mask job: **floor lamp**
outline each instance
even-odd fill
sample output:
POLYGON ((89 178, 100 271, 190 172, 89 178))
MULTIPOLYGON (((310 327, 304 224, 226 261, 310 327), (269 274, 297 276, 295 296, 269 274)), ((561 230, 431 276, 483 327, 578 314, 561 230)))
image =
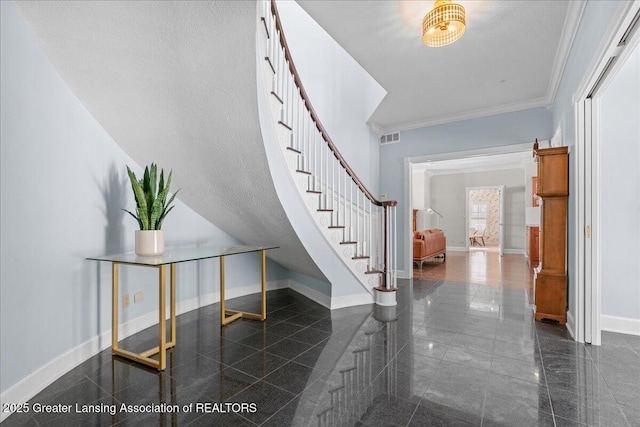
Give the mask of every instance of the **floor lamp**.
POLYGON ((427 214, 431 215, 435 214, 438 215, 437 220, 437 228, 440 229, 440 218, 443 218, 443 216, 437 211, 431 208, 428 208, 426 212, 427 212, 427 214))

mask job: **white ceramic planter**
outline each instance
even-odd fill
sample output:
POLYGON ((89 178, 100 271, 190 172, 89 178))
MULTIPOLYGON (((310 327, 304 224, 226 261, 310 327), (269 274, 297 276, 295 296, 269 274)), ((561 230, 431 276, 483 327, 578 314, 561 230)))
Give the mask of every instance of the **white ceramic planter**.
POLYGON ((154 256, 161 255, 164 251, 164 235, 163 230, 135 230, 135 251, 138 256, 154 256))

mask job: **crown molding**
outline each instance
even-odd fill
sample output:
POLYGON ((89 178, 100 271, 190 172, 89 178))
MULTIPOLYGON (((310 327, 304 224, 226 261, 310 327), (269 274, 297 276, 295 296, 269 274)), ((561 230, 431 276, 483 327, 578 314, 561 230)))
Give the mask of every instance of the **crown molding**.
POLYGON ((381 136, 384 134, 383 130, 384 129, 375 123, 370 123, 372 122, 368 123, 370 130, 378 136, 380 137, 381 136))
POLYGON ((478 109, 439 117, 420 121, 405 123, 382 128, 384 134, 410 130, 460 121, 473 119, 514 112, 533 108, 544 107, 549 107, 546 97, 539 98, 491 107, 478 109))
POLYGON ((586 4, 586 0, 570 1, 566 15, 560 40, 557 50, 547 92, 547 104, 553 104, 568 60, 569 55, 579 27, 586 4))

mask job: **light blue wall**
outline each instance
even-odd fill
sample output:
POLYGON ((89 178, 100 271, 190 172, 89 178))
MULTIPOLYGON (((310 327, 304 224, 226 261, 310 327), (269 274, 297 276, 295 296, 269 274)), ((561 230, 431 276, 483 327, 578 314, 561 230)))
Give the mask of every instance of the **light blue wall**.
POLYGON ((278 7, 288 45, 303 85, 320 120, 338 149, 353 170, 375 196, 378 192, 379 179, 377 167, 378 151, 378 137, 370 131, 367 121, 387 93, 360 64, 354 59, 316 22, 295 1, 277 1, 278 7))
MULTIPOLYGON (((29 374, 72 349, 110 330, 111 274, 109 265, 85 260, 87 256, 133 250, 135 221, 121 212, 122 207, 133 208, 134 204, 126 178, 125 165, 130 165, 138 174, 141 169, 108 135, 69 89, 37 44, 12 3, 3 0, 0 4, 1 25, 0 50, 1 125, 0 136, 1 181, 0 224, 1 243, 0 316, 0 389, 2 393, 29 374)), ((168 247, 192 244, 237 244, 235 239, 200 217, 177 199, 176 206, 164 224, 166 242, 168 247)), ((218 262, 213 260, 178 265, 178 301, 215 292, 218 286, 218 262)), ((145 292, 145 301, 122 310, 122 322, 157 309, 156 278, 152 271, 129 267, 122 272, 122 291, 131 293, 141 291, 145 292)), ((258 256, 244 255, 227 258, 227 283, 232 287, 260 283, 258 256)), ((289 271, 270 261, 268 268, 268 280, 289 279, 289 271)))
MULTIPOLYGON (((592 64, 595 59, 594 54, 602 41, 603 36, 620 5, 620 2, 612 1, 599 1, 589 0, 586 4, 583 14, 557 93, 553 107, 553 127, 554 131, 561 123, 563 145, 574 146, 576 142, 573 96, 585 76, 585 72, 592 64)), ((576 159, 574 154, 570 152, 569 157, 569 175, 568 238, 568 303, 569 311, 576 314, 575 299, 576 287, 575 256, 576 250, 575 246, 576 228, 575 218, 576 210, 576 183, 574 178, 576 170, 576 159)))
POLYGON ((526 110, 416 129, 401 132, 401 143, 383 145, 380 149, 380 191, 390 199, 398 200, 398 265, 401 270, 405 264, 405 239, 410 237, 404 214, 406 206, 404 183, 404 159, 432 154, 437 154, 533 142, 537 138, 541 140, 550 139, 552 135, 552 112, 545 108, 536 108, 526 110))
MULTIPOLYGON (((332 292, 332 287, 330 283, 296 272, 292 271, 290 273, 290 278, 294 281, 304 285, 325 295, 331 296, 332 292)), ((339 286, 335 288, 334 287, 333 292, 335 292, 336 288, 339 290, 339 286)))

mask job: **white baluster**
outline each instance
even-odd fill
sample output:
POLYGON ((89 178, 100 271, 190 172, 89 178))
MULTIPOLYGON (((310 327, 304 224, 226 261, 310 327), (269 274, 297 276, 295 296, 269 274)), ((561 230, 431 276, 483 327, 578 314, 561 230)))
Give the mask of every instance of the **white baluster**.
POLYGON ((356 248, 355 253, 356 251, 356 256, 360 256, 362 254, 359 252, 361 243, 360 232, 360 212, 359 208, 360 196, 360 191, 361 193, 359 186, 356 186, 356 248))
POLYGON ((394 225, 393 229, 394 237, 393 243, 394 247, 394 262, 393 266, 394 270, 394 288, 397 288, 397 251, 398 253, 397 244, 397 207, 393 207, 394 215, 394 225))

